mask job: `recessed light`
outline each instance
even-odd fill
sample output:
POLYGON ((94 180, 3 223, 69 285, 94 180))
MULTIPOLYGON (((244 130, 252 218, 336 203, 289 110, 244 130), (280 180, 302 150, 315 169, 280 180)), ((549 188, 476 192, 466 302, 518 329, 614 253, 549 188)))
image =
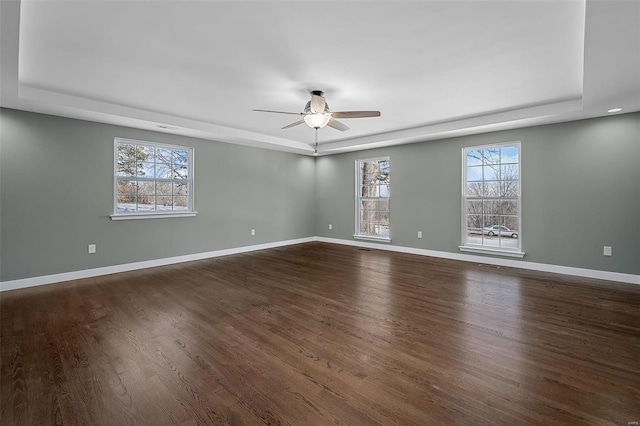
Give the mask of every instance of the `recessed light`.
POLYGON ((610 109, 606 112, 610 113, 613 113, 622 111, 622 108, 612 108, 614 109, 610 109))

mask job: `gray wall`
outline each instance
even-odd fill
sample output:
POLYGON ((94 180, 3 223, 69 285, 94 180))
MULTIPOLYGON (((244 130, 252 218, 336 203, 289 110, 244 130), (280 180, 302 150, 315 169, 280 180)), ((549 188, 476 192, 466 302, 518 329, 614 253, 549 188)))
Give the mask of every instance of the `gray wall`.
POLYGON ((392 196, 391 201, 392 244, 456 253, 460 244, 461 202, 461 148, 469 146, 518 140, 522 141, 522 241, 527 261, 634 274, 640 274, 640 113, 500 132, 314 158, 166 134, 5 109, 0 109, 0 281, 11 280, 318 235, 327 237, 351 240, 355 227, 354 159, 387 155, 391 157, 392 196), (119 137, 195 147, 195 204, 198 215, 193 218, 111 221, 113 189, 113 137, 119 137), (613 257, 602 256, 603 245, 613 246, 613 257), (97 243, 97 254, 87 255, 87 244, 97 243), (417 230, 423 230, 423 239, 417 239, 417 230), (250 228, 256 228, 257 236, 250 236, 250 228))
POLYGON ((1 128, 0 139, 1 271, 0 280, 4 281, 250 245, 314 236, 314 205, 315 159, 309 157, 115 126, 6 109, 0 111, 1 128), (113 137, 118 137, 195 147, 195 207, 198 212, 197 217, 112 221, 108 216, 113 210, 113 137), (86 246, 91 243, 97 244, 97 253, 88 255, 86 246), (256 236, 250 236, 250 228, 256 228, 256 236))
POLYGON ((526 261, 640 275, 640 112, 589 120, 506 131, 321 157, 316 161, 316 235, 350 240, 355 230, 354 176, 354 160, 389 155, 391 171, 391 228, 392 244, 396 245, 457 253, 461 238, 461 151, 463 147, 513 141, 522 141, 522 243, 526 261), (603 257, 603 248, 606 244, 613 247, 613 257, 603 257), (423 230, 423 239, 417 239, 417 230, 423 230), (334 230, 327 230, 330 222, 334 230))

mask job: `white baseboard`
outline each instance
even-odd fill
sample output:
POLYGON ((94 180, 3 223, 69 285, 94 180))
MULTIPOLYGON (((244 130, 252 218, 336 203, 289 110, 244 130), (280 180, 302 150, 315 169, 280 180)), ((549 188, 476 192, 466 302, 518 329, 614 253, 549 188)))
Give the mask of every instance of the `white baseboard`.
POLYGON ((97 268, 29 278, 0 282, 0 291, 5 291, 49 284, 117 273, 148 268, 223 256, 279 247, 315 241, 315 237, 304 238, 260 244, 193 254, 153 260, 97 268))
POLYGON ((315 237, 316 241, 376 249, 441 258, 509 267, 576 276, 621 282, 640 285, 640 275, 629 274, 572 267, 530 262, 519 260, 479 256, 460 253, 445 252, 385 244, 370 243, 361 241, 347 240, 319 237, 315 237))
POLYGON ((15 280, 0 282, 0 291, 6 291, 61 282, 167 265, 249 252, 315 241, 412 254, 502 266, 577 276, 628 283, 640 285, 640 275, 628 274, 531 262, 509 259, 488 257, 415 248, 394 245, 373 243, 361 241, 337 239, 322 237, 307 237, 298 239, 274 242, 173 257, 132 263, 70 272, 15 280))

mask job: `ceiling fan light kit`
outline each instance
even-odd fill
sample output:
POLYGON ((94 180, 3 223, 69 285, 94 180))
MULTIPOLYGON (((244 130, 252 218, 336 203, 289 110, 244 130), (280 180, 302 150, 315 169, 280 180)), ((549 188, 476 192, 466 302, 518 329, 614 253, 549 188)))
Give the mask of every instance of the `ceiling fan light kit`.
POLYGON ((304 115, 304 122, 310 127, 316 129, 322 128, 326 126, 329 122, 331 118, 328 114, 318 113, 313 113, 311 114, 304 115))

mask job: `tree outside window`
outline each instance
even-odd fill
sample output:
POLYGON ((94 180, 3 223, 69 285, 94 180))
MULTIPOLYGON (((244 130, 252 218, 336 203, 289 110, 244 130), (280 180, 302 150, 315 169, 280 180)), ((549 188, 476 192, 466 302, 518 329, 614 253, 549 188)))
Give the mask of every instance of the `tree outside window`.
POLYGON ((390 207, 389 203, 390 189, 390 176, 389 157, 356 161, 356 199, 357 205, 356 236, 384 239, 390 239, 390 207))
POLYGON ((149 213, 155 213, 188 212, 192 211, 192 168, 193 148, 157 144, 119 139, 115 139, 115 178, 116 182, 114 214, 149 213))
POLYGON ((465 148, 463 153, 464 157, 463 172, 464 176, 463 201, 463 238, 462 245, 467 246, 479 246, 494 249, 519 251, 521 247, 521 239, 520 228, 521 223, 520 206, 520 143, 509 143, 496 145, 465 148))

